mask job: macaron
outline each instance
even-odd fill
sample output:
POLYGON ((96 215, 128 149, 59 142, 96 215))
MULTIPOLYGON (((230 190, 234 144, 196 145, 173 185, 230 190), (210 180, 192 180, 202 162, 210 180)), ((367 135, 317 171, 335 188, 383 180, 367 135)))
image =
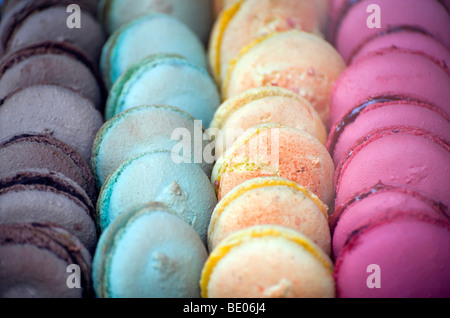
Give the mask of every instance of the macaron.
POLYGON ((355 230, 358 230, 376 219, 387 217, 394 213, 401 211, 408 213, 415 211, 419 211, 444 222, 450 220, 450 215, 447 207, 440 203, 429 198, 417 191, 413 190, 406 186, 397 187, 387 186, 383 184, 377 184, 372 189, 361 192, 336 208, 334 212, 330 217, 330 225, 333 236, 332 247, 333 245, 333 255, 336 260, 345 243, 355 230))
POLYGON ((29 169, 19 171, 0 180, 0 224, 5 224, 29 222, 51 222, 63 226, 80 240, 89 252, 93 253, 97 242, 97 231, 95 221, 95 209, 89 198, 81 187, 72 180, 60 174, 43 169, 29 169))
POLYGON ((108 119, 125 110, 136 106, 158 104, 175 106, 186 112, 196 119, 201 120, 203 125, 207 128, 221 100, 218 90, 213 80, 206 70, 195 65, 180 56, 167 54, 158 54, 149 56, 125 71, 117 80, 110 91, 106 106, 105 114, 108 119))
POLYGON ((395 0, 379 0, 375 1, 367 0, 352 2, 347 1, 342 7, 338 20, 332 31, 330 38, 332 42, 343 57, 345 61, 348 61, 353 52, 366 40, 378 33, 382 32, 390 27, 403 26, 409 26, 414 27, 434 36, 446 46, 450 48, 450 20, 448 17, 448 13, 439 1, 431 1, 413 0, 409 1, 395 0), (368 25, 368 19, 372 12, 367 13, 368 7, 372 4, 378 5, 381 11, 380 26, 375 28, 368 25))
POLYGON ((364 140, 353 146, 349 153, 340 163, 336 170, 335 176, 336 184, 336 207, 362 191, 370 188, 379 183, 391 186, 399 186, 406 185, 412 189, 420 192, 431 199, 450 207, 450 168, 448 164, 450 159, 450 149, 449 144, 429 132, 418 128, 404 127, 397 127, 373 132, 364 140))
POLYGON ((79 298, 93 297, 91 274, 91 257, 79 240, 60 225, 46 223, 19 223, 15 224, 0 224, 0 282, 0 297, 5 298, 79 298), (72 280, 71 276, 74 269, 79 275, 76 280, 72 280), (68 282, 74 283, 78 288, 69 287, 68 282))
MULTIPOLYGON (((67 6, 71 4, 75 4, 79 5, 81 9, 93 15, 96 13, 97 8, 99 0, 39 0, 35 1, 48 5, 60 5, 62 4, 67 6)), ((0 11, 1 15, 5 15, 13 8, 17 5, 21 4, 22 0, 4 0, 0 7, 0 11)))
POLYGON ((207 162, 203 157, 203 151, 206 146, 206 141, 203 141, 203 128, 200 124, 196 124, 191 116, 179 109, 171 106, 159 105, 145 105, 131 108, 118 114, 105 123, 98 132, 94 141, 91 164, 98 189, 102 186, 108 177, 112 173, 119 167, 121 163, 137 155, 154 150, 160 150, 175 151, 180 143, 176 134, 177 130, 183 130, 183 139, 185 131, 189 133, 189 140, 182 140, 181 144, 187 146, 184 152, 180 154, 186 161, 194 163, 199 152, 202 157, 198 164, 207 176, 211 175, 213 162, 207 162), (200 145, 196 145, 197 139, 194 135, 200 135, 200 145))
POLYGON ((222 85, 222 98, 227 99, 234 95, 251 88, 263 86, 278 86, 289 89, 299 94, 311 103, 324 123, 328 121, 331 94, 335 82, 344 70, 346 66, 340 55, 329 43, 319 36, 307 32, 296 30, 282 32, 277 32, 256 40, 243 49, 238 57, 231 62, 227 78, 222 85))
POLYGON ((0 169, 0 179, 6 176, 21 170, 36 169, 46 169, 49 171, 59 173, 71 179, 81 186, 93 203, 95 202, 98 194, 96 189, 93 175, 88 164, 78 151, 58 139, 48 136, 36 134, 19 134, 0 142, 0 162, 2 162, 0 169))
POLYGON ((102 188, 97 203, 97 213, 99 226, 102 232, 121 214, 126 211, 135 209, 150 201, 158 201, 164 203, 173 210, 185 221, 195 229, 202 241, 206 244, 207 231, 212 211, 217 203, 216 196, 207 176, 197 164, 183 163, 174 163, 171 151, 154 151, 136 156, 122 163, 108 178, 102 188))
POLYGON ((317 16, 315 1, 295 0, 281 0, 277 1, 263 0, 242 0, 236 2, 221 13, 215 22, 210 38, 208 57, 212 72, 219 84, 225 79, 230 62, 237 57, 243 48, 255 40, 259 38, 275 32, 280 32, 295 29, 301 30, 323 36, 322 31, 323 29, 317 16), (254 18, 256 13, 259 18, 254 18))
POLYGON ((445 140, 446 142, 450 142, 450 117, 445 113, 431 104, 405 99, 399 96, 398 98, 376 99, 368 101, 349 112, 331 127, 327 147, 334 160, 336 167, 345 156, 353 145, 360 139, 364 138, 370 134, 372 130, 391 127, 406 126, 420 128, 429 131, 445 140))
POLYGON ((335 296, 335 285, 333 277, 333 264, 327 255, 309 239, 299 232, 282 226, 270 225, 260 225, 243 229, 228 236, 211 252, 204 266, 200 282, 203 298, 331 298, 335 296))
POLYGON ((288 127, 277 124, 262 124, 251 128, 238 138, 234 144, 216 162, 213 169, 211 179, 220 200, 234 187, 249 179, 266 176, 277 176, 291 180, 307 188, 317 196, 322 202, 331 208, 334 195, 334 187, 333 183, 334 167, 333 161, 324 145, 307 133, 298 129, 288 127))
POLYGON ((215 21, 223 9, 227 8, 229 6, 241 0, 214 0, 211 2, 213 2, 212 6, 214 21, 215 21))
POLYGON ((264 86, 250 89, 234 96, 228 99, 222 103, 215 113, 209 128, 219 129, 220 133, 216 138, 215 143, 216 157, 218 158, 245 130, 257 125, 272 122, 303 130, 315 137, 325 145, 327 141, 327 131, 325 126, 318 114, 308 101, 297 94, 287 89, 280 87, 264 86))
MULTIPOLYGON (((15 135, 25 133, 35 133, 53 136, 69 145, 78 151, 86 162, 89 162, 91 155, 92 145, 97 132, 103 124, 103 118, 101 114, 95 107, 91 101, 80 94, 72 90, 61 86, 51 85, 33 85, 22 89, 7 97, 0 106, 0 140, 15 135)), ((1 80, 6 80, 4 76, 1 80)))
POLYGON ((151 202, 134 210, 129 210, 122 214, 102 233, 93 261, 93 275, 94 288, 98 298, 200 298, 200 291, 199 282, 202 268, 207 257, 206 249, 196 232, 172 210, 159 202, 151 202))
POLYGON ((133 2, 121 0, 103 0, 99 2, 98 15, 109 35, 122 26, 143 15, 153 13, 161 13, 170 15, 176 18, 185 24, 201 39, 203 43, 207 42, 210 30, 213 22, 212 9, 212 1, 208 0, 168 0, 160 1, 156 0, 138 1, 133 2))
POLYGON ((449 247, 450 243, 450 222, 435 219, 423 213, 394 213, 389 217, 379 219, 354 232, 341 252, 335 266, 335 276, 338 298, 448 298, 450 294, 450 276, 448 270, 450 259, 449 247))
POLYGON ((392 47, 402 48, 422 52, 449 66, 450 64, 450 50, 433 36, 420 30, 410 27, 391 27, 384 32, 376 35, 363 43, 354 53, 350 58, 349 65, 371 52, 392 47))
POLYGON ((49 41, 66 42, 76 47, 85 53, 94 63, 98 63, 102 47, 106 38, 101 26, 94 17, 86 10, 80 8, 80 28, 70 28, 68 25, 68 15, 67 11, 68 4, 62 3, 56 4, 53 2, 29 0, 21 2, 12 9, 2 20, 0 24, 0 55, 17 50, 22 47, 49 41))
POLYGON ((84 53, 66 43, 61 43, 49 42, 30 46, 20 49, 5 56, 0 63, 0 101, 5 99, 9 95, 22 88, 33 85, 40 84, 51 84, 69 87, 90 99, 97 109, 103 109, 104 105, 105 93, 101 77, 95 65, 89 60, 84 53))
POLYGON ((108 39, 102 51, 100 65, 106 87, 110 89, 119 76, 131 66, 150 55, 164 53, 181 55, 196 66, 207 69, 206 49, 196 34, 183 23, 176 18, 166 14, 159 14, 155 13, 140 17, 123 26, 114 32, 108 39))
POLYGON ((310 191, 294 182, 278 177, 263 177, 247 180, 233 189, 219 201, 212 214, 208 232, 208 243, 209 251, 213 250, 221 241, 232 233, 251 226, 268 224, 285 226, 301 232, 322 249, 326 254, 330 255, 331 245, 331 237, 328 222, 328 207, 324 204, 310 191))
POLYGON ((447 88, 450 84, 450 73, 448 67, 421 52, 402 49, 389 48, 376 51, 367 55, 351 65, 341 74, 334 87, 331 98, 329 126, 331 126, 357 106, 374 99, 403 98, 428 103, 442 110, 449 116, 450 110, 447 102, 450 97, 450 92, 447 88))

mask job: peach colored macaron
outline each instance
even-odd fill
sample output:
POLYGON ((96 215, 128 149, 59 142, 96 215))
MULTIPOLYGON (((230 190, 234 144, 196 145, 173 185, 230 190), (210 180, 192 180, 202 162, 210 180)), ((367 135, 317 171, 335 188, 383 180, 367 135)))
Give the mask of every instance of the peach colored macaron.
POLYGON ((235 58, 243 48, 254 40, 274 32, 280 32, 295 29, 313 33, 323 36, 324 27, 320 25, 321 19, 317 17, 317 12, 318 8, 314 1, 306 0, 240 0, 229 4, 218 17, 214 25, 210 36, 209 55, 209 61, 213 75, 219 83, 223 81, 231 60, 235 58))
POLYGON ((319 246, 329 256, 331 249, 331 238, 327 212, 329 208, 319 200, 312 192, 292 181, 277 177, 262 177, 248 180, 233 189, 218 203, 211 217, 208 233, 208 244, 210 252, 227 236, 241 229, 256 225, 272 224, 285 226, 301 232, 319 246))
POLYGON ((301 129, 315 137, 322 143, 326 145, 327 139, 327 131, 325 125, 321 120, 318 114, 308 101, 292 91, 279 87, 265 86, 250 89, 231 98, 222 103, 215 113, 212 121, 209 127, 217 129, 218 137, 215 146, 217 159, 245 130, 257 125, 272 122, 295 128, 301 129))
POLYGON ((333 265, 329 257, 315 244, 300 232, 282 226, 268 225, 259 225, 250 227, 233 233, 221 242, 210 254, 204 266, 200 282, 202 297, 207 298, 322 298, 335 298, 335 285, 333 277, 333 265))
POLYGON ((334 195, 334 187, 333 183, 334 173, 334 164, 330 155, 324 145, 307 133, 301 130, 271 123, 255 126, 249 129, 242 135, 233 144, 217 161, 213 169, 211 180, 217 192, 219 200, 234 187, 249 179, 266 176, 278 176, 294 181, 307 188, 316 195, 327 205, 331 206, 334 195))
POLYGON ((339 53, 329 43, 319 36, 310 33, 296 30, 281 32, 276 32, 256 40, 242 49, 241 53, 230 64, 226 78, 222 85, 222 99, 227 99, 250 88, 264 86, 280 86, 291 90, 299 94, 310 102, 319 114, 323 122, 328 122, 330 101, 334 83, 347 66, 339 53))

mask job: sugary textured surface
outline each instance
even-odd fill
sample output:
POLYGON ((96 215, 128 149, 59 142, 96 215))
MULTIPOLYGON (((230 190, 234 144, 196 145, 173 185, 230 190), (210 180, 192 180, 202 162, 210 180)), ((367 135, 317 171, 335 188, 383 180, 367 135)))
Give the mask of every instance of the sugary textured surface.
POLYGON ((111 89, 106 108, 106 115, 107 119, 123 111, 136 106, 157 104, 164 105, 170 105, 179 108, 188 113, 197 120, 201 120, 203 126, 208 127, 211 119, 220 102, 219 92, 213 80, 205 70, 191 63, 179 56, 169 55, 155 55, 146 58, 136 65, 128 69, 118 79, 111 89))
MULTIPOLYGON (((203 130, 201 125, 196 125, 193 118, 186 113, 176 108, 170 106, 152 105, 145 106, 138 106, 123 112, 114 117, 104 124, 97 134, 93 147, 92 162, 92 166, 96 179, 98 188, 102 186, 109 175, 117 169, 122 162, 144 152, 148 152, 154 150, 165 150, 172 151, 181 141, 184 146, 186 141, 186 152, 179 155, 184 155, 189 162, 194 162, 196 154, 199 152, 202 154, 207 141, 202 141, 201 148, 196 150, 196 143, 195 134, 203 135, 203 130), (174 136, 177 130, 190 133, 190 140, 183 141, 177 140, 178 136, 174 136), (187 153, 188 148, 190 148, 190 153, 187 153)), ((212 168, 212 163, 207 163, 203 158, 199 164, 207 176, 210 176, 212 168)))
POLYGON ((430 198, 444 204, 448 207, 450 206, 450 151, 450 146, 435 136, 416 128, 408 128, 387 130, 372 134, 370 138, 353 149, 352 155, 341 161, 336 173, 336 207, 353 196, 380 183, 392 186, 400 186, 404 185, 423 193, 430 198))
POLYGON ((388 48, 390 49, 380 50, 367 55, 351 65, 342 73, 333 89, 330 108, 330 126, 352 110, 369 99, 397 96, 423 102, 429 103, 450 115, 450 109, 448 102, 450 98, 450 90, 446 89, 450 86, 450 78, 448 68, 422 53, 403 49, 388 48))
POLYGON ((352 234, 352 232, 361 228, 379 218, 388 217, 394 212, 403 211, 407 212, 416 211, 420 211, 443 221, 448 220, 449 218, 447 209, 440 207, 438 203, 434 202, 426 197, 415 191, 410 190, 406 187, 402 188, 396 188, 377 185, 371 192, 360 194, 349 202, 341 207, 332 215, 330 219, 333 235, 333 254, 336 259, 339 255, 339 253, 346 241, 352 234))
POLYGON ((101 0, 99 7, 99 16, 109 34, 122 26, 143 15, 157 12, 171 15, 183 22, 206 44, 212 24, 212 1, 208 0, 166 0, 162 1, 154 0, 135 1, 130 6, 130 1, 122 0, 101 0))
POLYGON ((208 244, 210 252, 226 237, 236 231, 254 225, 265 224, 282 225, 299 231, 309 238, 329 255, 330 251, 331 241, 328 219, 327 208, 317 197, 305 188, 299 186, 293 182, 282 178, 275 177, 253 178, 236 187, 225 196, 217 205, 212 215, 208 233, 208 244))
POLYGON ((65 229, 55 224, 21 223, 15 224, 0 225, 0 283, 0 297, 5 298, 70 298, 93 297, 91 275, 91 257, 82 244, 65 229), (80 288, 68 288, 67 283, 72 272, 67 271, 69 265, 79 265, 79 278, 80 288))
POLYGON ((214 298, 309 298, 327 298, 335 296, 335 290, 334 281, 332 276, 333 266, 329 258, 322 250, 306 237, 299 232, 285 227, 269 225, 260 225, 251 227, 234 233, 221 242, 210 255, 203 270, 201 284, 203 297, 214 298))
POLYGON ((102 188, 97 204, 99 226, 103 230, 121 213, 134 209, 150 201, 159 201, 165 203, 197 231, 202 241, 206 244, 207 229, 209 224, 211 214, 217 202, 214 190, 206 175, 197 164, 185 163, 175 163, 170 152, 166 151, 158 151, 139 155, 124 162, 108 179, 102 188))
POLYGON ((123 298, 137 297, 142 298, 196 298, 200 297, 199 281, 202 268, 207 256, 206 249, 196 233, 190 226, 174 214, 174 212, 158 203, 151 203, 145 207, 120 215, 100 237, 99 246, 94 257, 93 276, 95 290, 98 297, 123 298))
POLYGON ((424 30, 437 38, 446 46, 450 48, 450 20, 446 11, 438 1, 434 1, 412 0, 408 1, 398 0, 363 0, 353 4, 339 23, 336 38, 336 47, 346 61, 355 49, 365 40, 375 34, 394 26, 412 26, 424 30), (367 13, 367 9, 370 4, 375 4, 379 5, 382 15, 380 28, 369 28, 367 25, 367 19, 371 13, 367 13))
POLYGON ((161 53, 177 54, 182 56, 195 65, 205 69, 207 68, 206 53, 204 46, 196 35, 184 24, 177 19, 171 16, 163 14, 150 14, 145 16, 138 18, 120 28, 109 37, 103 49, 101 59, 101 68, 106 86, 110 88, 121 74, 128 68, 149 55, 161 53))
POLYGON ((279 87, 266 86, 251 89, 230 98, 221 104, 215 113, 212 121, 210 127, 220 129, 221 134, 215 139, 216 158, 217 158, 246 130, 257 125, 267 123, 277 123, 287 126, 303 130, 315 137, 325 145, 327 138, 327 131, 325 126, 318 114, 308 101, 292 91, 279 87))
POLYGON ((358 140, 370 135, 371 131, 383 128, 406 126, 414 127, 429 131, 450 143, 450 117, 441 110, 428 104, 406 100, 380 101, 368 101, 367 106, 362 106, 360 110, 355 110, 351 114, 346 116, 332 126, 327 146, 334 160, 336 167, 358 140))
POLYGON ((450 276, 448 270, 448 265, 450 261, 450 225, 448 221, 444 222, 428 218, 422 214, 415 214, 411 212, 403 215, 380 221, 355 233, 342 251, 336 263, 335 275, 337 287, 337 296, 343 298, 429 298, 450 298, 450 276), (369 284, 380 282, 380 288, 369 288, 369 284), (373 264, 377 264, 378 268, 368 268, 373 264))
POLYGON ((327 42, 322 38, 313 34, 296 30, 272 34, 252 46, 237 58, 235 65, 231 66, 228 78, 222 88, 223 100, 250 88, 264 86, 280 86, 291 90, 299 94, 310 102, 324 122, 328 122, 330 97, 334 83, 346 66, 338 52, 327 42))
POLYGON ((249 179, 265 176, 278 176, 294 181, 307 188, 320 198, 327 206, 331 206, 334 195, 333 177, 334 173, 334 164, 324 145, 307 133, 297 129, 274 124, 265 124, 250 128, 242 135, 235 142, 214 165, 211 180, 217 191, 219 200, 234 187, 249 179))
POLYGON ((60 86, 50 85, 34 85, 21 90, 6 99, 0 107, 0 140, 14 135, 24 133, 35 133, 47 135, 57 138, 74 148, 80 153, 86 162, 89 162, 91 157, 91 148, 97 132, 103 124, 103 118, 100 112, 94 106, 91 101, 79 94, 69 89, 60 86))

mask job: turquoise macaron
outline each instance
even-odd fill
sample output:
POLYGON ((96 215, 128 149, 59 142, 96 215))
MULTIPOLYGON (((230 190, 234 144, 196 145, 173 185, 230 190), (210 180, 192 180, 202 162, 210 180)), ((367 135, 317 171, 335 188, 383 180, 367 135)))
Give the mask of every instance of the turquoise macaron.
POLYGON ((200 298, 199 282, 202 269, 207 258, 207 251, 196 232, 172 210, 162 203, 158 202, 150 202, 140 207, 129 210, 122 214, 102 233, 94 256, 92 277, 95 293, 98 298, 200 298))
POLYGON ((138 18, 133 20, 129 23, 124 25, 113 33, 106 42, 101 53, 100 68, 106 86, 109 90, 113 84, 120 75, 130 67, 150 55, 161 53, 177 54, 182 56, 194 64, 202 68, 207 69, 207 64, 206 51, 205 47, 196 34, 182 22, 176 18, 167 14, 153 13, 138 18))
POLYGON ((109 175, 119 167, 121 163, 137 155, 155 150, 161 150, 176 151, 180 145, 185 147, 180 154, 184 161, 198 163, 204 172, 210 177, 212 169, 213 162, 208 162, 203 155, 197 161, 196 158, 205 150, 208 140, 201 140, 197 146, 195 135, 202 137, 205 131, 203 127, 194 121, 194 118, 182 110, 175 107, 164 105, 141 105, 121 112, 106 122, 98 132, 93 144, 91 163, 92 170, 98 189, 104 184, 109 175), (184 140, 184 134, 188 134, 191 137, 184 140))
POLYGON ((101 189, 97 203, 97 218, 101 233, 123 212, 137 208, 151 201, 163 202, 185 221, 195 229, 202 241, 206 245, 207 232, 212 212, 218 201, 213 187, 208 177, 197 163, 176 163, 173 152, 164 150, 158 150, 138 155, 124 162, 110 175, 101 189))
POLYGON ((170 105, 182 109, 196 119, 202 121, 203 127, 208 127, 211 120, 221 101, 218 89, 213 79, 207 71, 191 62, 181 56, 172 54, 156 54, 145 58, 129 68, 116 80, 109 93, 106 105, 105 116, 107 120, 121 112, 130 108, 145 104, 149 105, 156 104, 170 105))

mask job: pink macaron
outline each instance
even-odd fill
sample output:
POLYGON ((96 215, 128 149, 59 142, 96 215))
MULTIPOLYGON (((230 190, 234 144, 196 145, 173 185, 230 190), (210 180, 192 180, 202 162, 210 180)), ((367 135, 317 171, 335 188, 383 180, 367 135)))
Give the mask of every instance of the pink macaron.
POLYGON ((341 75, 334 86, 331 99, 330 110, 330 126, 354 108, 374 99, 397 99, 401 98, 429 103, 443 110, 450 116, 450 89, 450 72, 446 65, 420 52, 403 49, 390 48, 372 52, 348 67, 341 75))
POLYGON ((364 138, 369 135, 372 130, 391 127, 404 126, 415 127, 430 131, 446 141, 450 144, 450 117, 446 113, 430 104, 400 99, 400 100, 379 99, 367 102, 348 113, 335 123, 331 129, 327 144, 327 148, 330 152, 336 165, 338 164, 351 148, 359 139, 364 138))
POLYGON ((389 217, 392 213, 400 211, 410 212, 413 211, 420 211, 438 219, 444 221, 449 221, 448 208, 437 202, 432 200, 418 192, 406 187, 392 187, 381 184, 377 184, 372 188, 353 197, 343 204, 336 208, 334 212, 329 219, 332 232, 332 241, 333 255, 335 259, 339 256, 341 250, 352 233, 360 228, 381 217, 389 217))
POLYGON ((347 62, 354 51, 365 41, 378 33, 383 32, 390 27, 407 26, 422 30, 427 33, 431 34, 448 47, 450 47, 450 20, 448 14, 442 4, 437 1, 417 0, 363 0, 359 1, 348 1, 341 6, 339 14, 330 34, 331 40, 343 57, 347 62), (378 12, 379 14, 379 25, 372 25, 375 20, 378 12))
POLYGON ((389 129, 372 132, 367 138, 354 146, 346 157, 342 159, 335 173, 336 195, 335 205, 338 206, 360 192, 371 188, 376 184, 381 183, 392 186, 407 186, 414 190, 421 192, 426 196, 445 205, 450 207, 450 145, 435 135, 418 128, 404 127, 389 129))
POLYGON ((450 263, 450 221, 442 221, 420 212, 398 212, 377 220, 354 232, 342 250, 336 262, 334 275, 337 287, 337 297, 343 298, 450 298, 450 273, 447 268, 450 263))

